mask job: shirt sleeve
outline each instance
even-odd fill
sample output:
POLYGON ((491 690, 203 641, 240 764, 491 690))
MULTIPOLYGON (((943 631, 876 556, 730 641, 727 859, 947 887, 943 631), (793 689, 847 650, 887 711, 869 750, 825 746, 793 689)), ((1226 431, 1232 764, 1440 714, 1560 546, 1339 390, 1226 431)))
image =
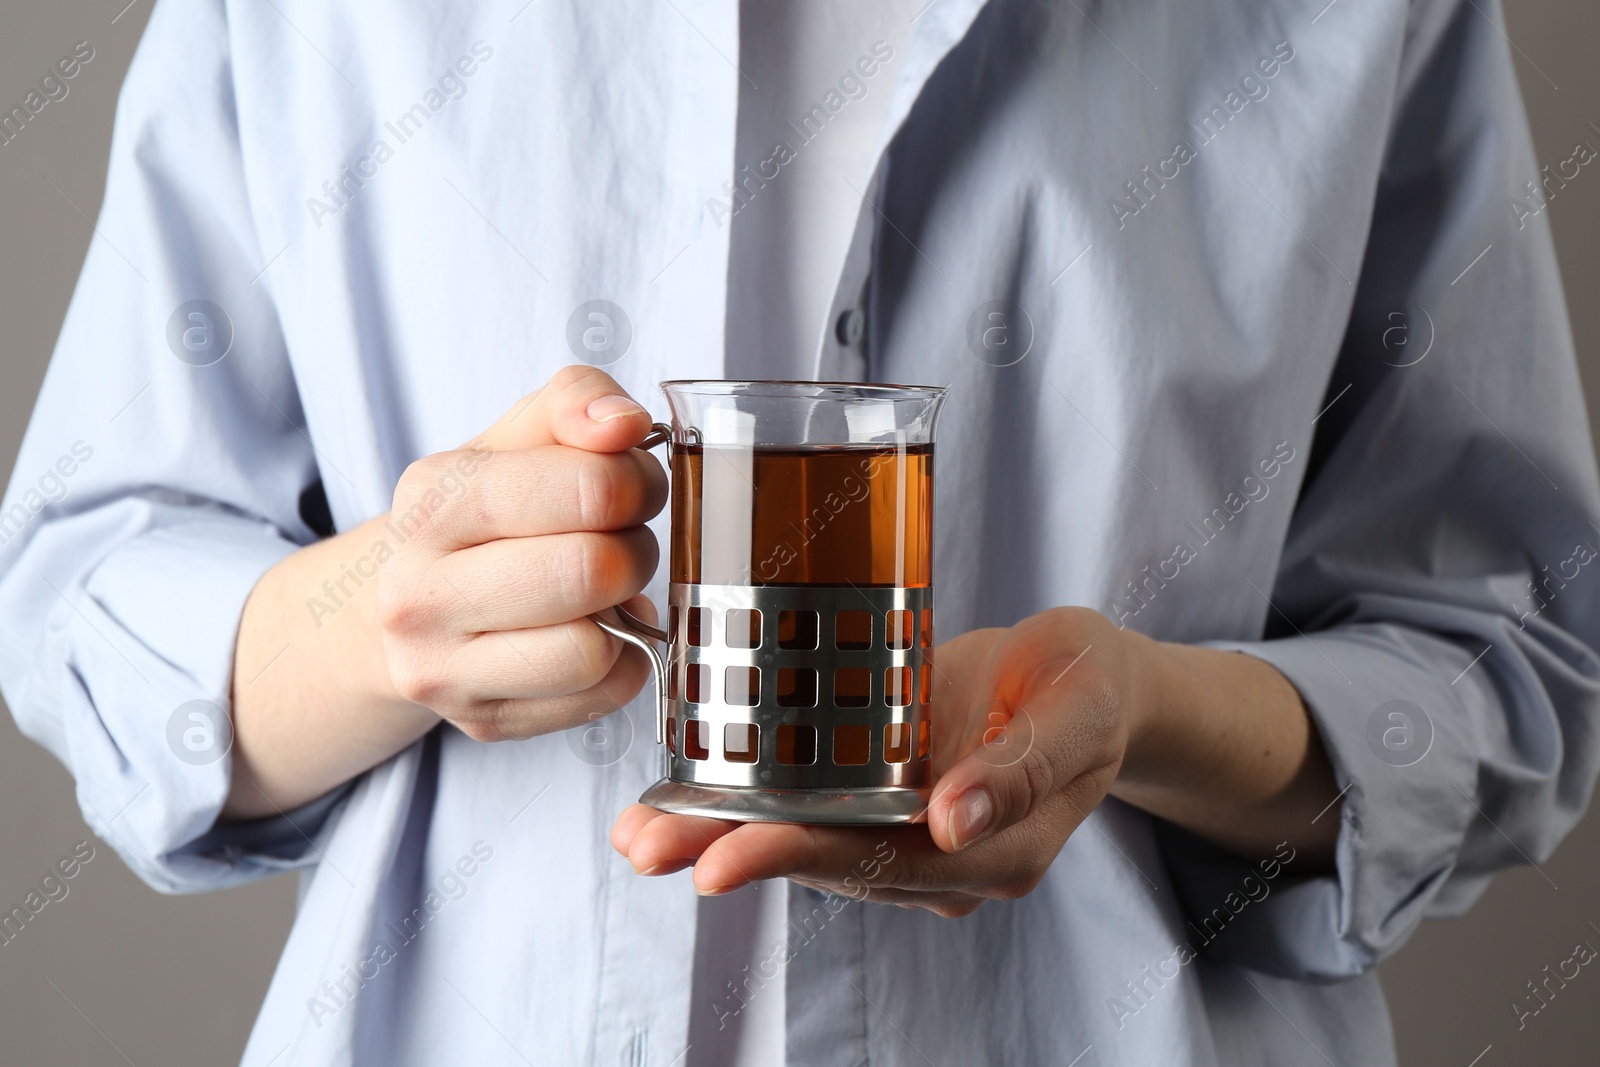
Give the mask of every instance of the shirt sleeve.
MULTIPOLYGON (((1544 202, 1560 178, 1533 196, 1528 183, 1541 180, 1495 3, 1417 3, 1398 75, 1397 107, 1354 307, 1276 579, 1265 641, 1219 644, 1270 661, 1297 687, 1320 733, 1343 795, 1335 875, 1308 877, 1287 862, 1266 899, 1243 908, 1204 950, 1211 959, 1293 978, 1330 981, 1359 974, 1402 945, 1423 917, 1463 912, 1501 868, 1544 861, 1587 806, 1600 756, 1600 566, 1596 471, 1544 202)), ((1162 827, 1164 850, 1189 918, 1208 916, 1255 869, 1170 826, 1162 827)))
POLYGON ((262 572, 315 535, 299 514, 298 500, 319 481, 279 323, 259 274, 275 249, 262 249, 252 224, 234 106, 228 26, 220 2, 164 0, 155 7, 120 97, 102 211, 0 513, 0 687, 21 731, 53 752, 73 774, 84 818, 147 883, 166 892, 215 888, 301 863, 337 795, 277 818, 216 826, 230 783, 228 705, 234 640, 245 600, 262 572))

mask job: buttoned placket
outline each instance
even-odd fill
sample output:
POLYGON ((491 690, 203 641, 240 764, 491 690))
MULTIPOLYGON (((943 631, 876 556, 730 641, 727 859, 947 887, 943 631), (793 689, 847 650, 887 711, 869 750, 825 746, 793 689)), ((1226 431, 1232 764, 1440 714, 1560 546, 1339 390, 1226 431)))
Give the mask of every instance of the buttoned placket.
MULTIPOLYGON (((819 1064, 870 1064, 866 929, 872 905, 827 895, 794 885, 788 895, 788 960, 786 967, 786 1062, 801 1067, 819 1064)), ((831 308, 819 338, 814 377, 820 380, 869 381, 872 373, 871 339, 881 335, 872 304, 874 254, 886 216, 882 198, 890 165, 890 145, 932 75, 952 48, 963 38, 988 0, 934 0, 914 19, 906 57, 878 140, 872 177, 866 186, 831 308)))
POLYGON ((832 305, 832 310, 825 322, 819 342, 814 377, 826 381, 869 381, 870 358, 867 343, 870 308, 868 300, 877 220, 876 202, 879 175, 885 170, 881 159, 860 205, 857 220, 832 305))

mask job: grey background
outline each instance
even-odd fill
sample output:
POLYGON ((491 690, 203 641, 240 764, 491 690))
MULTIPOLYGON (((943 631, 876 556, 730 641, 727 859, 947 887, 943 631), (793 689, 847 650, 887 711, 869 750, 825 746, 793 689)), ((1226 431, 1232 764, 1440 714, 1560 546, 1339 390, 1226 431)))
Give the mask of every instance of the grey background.
MULTIPOLYGON (((287 877, 202 897, 165 898, 147 889, 89 832, 79 817, 70 776, 42 750, 20 736, 8 715, 0 717, 0 902, 9 910, 80 840, 94 842, 97 855, 16 940, 0 949, 0 1060, 10 1063, 215 1065, 236 1062, 292 920, 295 881, 287 877)), ((116 93, 149 13, 150 0, 52 0, 8 9, 0 21, 0 101, 10 107, 72 44, 86 39, 97 51, 63 100, 51 103, 0 156, 0 473, 10 470, 99 212, 116 93)), ((1428 923, 1382 972, 1394 1014, 1402 1064, 1412 1067, 1524 1064, 1596 1063, 1600 972, 1588 967, 1519 1033, 1512 1003, 1545 968, 1568 958, 1580 939, 1599 947, 1600 816, 1590 815, 1541 870, 1519 869, 1502 875, 1464 919, 1428 923)), ((1600 8, 1556 0, 1504 0, 1541 163, 1566 159, 1579 139, 1600 146, 1600 68, 1592 53, 1600 37, 1600 8)), ((1590 166, 1550 206, 1591 411, 1600 399, 1600 303, 1592 295, 1600 274, 1600 173, 1590 166)))

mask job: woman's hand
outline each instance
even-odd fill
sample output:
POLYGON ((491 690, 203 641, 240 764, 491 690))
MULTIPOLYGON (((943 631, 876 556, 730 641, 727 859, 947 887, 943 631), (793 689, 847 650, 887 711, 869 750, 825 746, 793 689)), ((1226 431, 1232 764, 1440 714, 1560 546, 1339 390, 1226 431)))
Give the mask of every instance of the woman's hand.
POLYGON ((1313 817, 1334 798, 1331 773, 1297 692, 1268 664, 1238 654, 1156 642, 1084 609, 1064 608, 1039 613, 1008 629, 971 632, 936 649, 933 738, 936 781, 924 826, 851 828, 732 822, 663 813, 637 804, 623 813, 612 832, 613 845, 643 874, 668 874, 693 864, 698 892, 720 894, 760 879, 776 877, 855 897, 920 907, 951 917, 968 914, 988 899, 1015 899, 1035 889, 1069 837, 1110 792, 1239 851, 1266 853, 1287 836, 1315 856, 1329 854, 1337 816, 1317 827, 1313 817), (1250 745, 1240 745, 1241 729, 1255 729, 1250 745))
POLYGON ((656 569, 659 553, 655 536, 643 524, 660 510, 667 497, 667 478, 657 459, 634 448, 648 434, 652 420, 607 374, 587 367, 564 369, 541 391, 512 410, 469 447, 421 458, 405 471, 396 489, 388 524, 400 541, 394 559, 378 569, 378 624, 389 674, 400 697, 433 710, 478 741, 518 739, 569 727, 619 708, 637 693, 648 678, 649 662, 587 618, 620 602, 651 623, 655 609, 640 593, 656 569))
POLYGON ((639 593, 658 564, 657 542, 644 524, 666 500, 666 475, 655 458, 634 448, 648 433, 652 420, 609 376, 591 367, 567 367, 468 446, 419 459, 400 478, 391 512, 301 549, 266 572, 246 603, 235 650, 233 688, 233 775, 225 815, 250 818, 303 804, 393 755, 446 719, 479 741, 519 738, 561 729, 620 707, 642 687, 650 670, 645 656, 606 634, 586 616, 618 603, 653 622, 653 607, 639 593))

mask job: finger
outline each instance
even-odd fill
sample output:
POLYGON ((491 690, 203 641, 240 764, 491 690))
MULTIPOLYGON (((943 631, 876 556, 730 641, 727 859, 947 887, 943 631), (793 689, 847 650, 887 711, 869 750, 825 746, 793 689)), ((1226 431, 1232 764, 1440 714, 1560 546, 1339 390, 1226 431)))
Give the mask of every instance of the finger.
POLYGON ((941 776, 929 803, 929 826, 936 843, 948 852, 957 852, 1015 827, 1064 798, 1078 812, 1071 823, 1075 827, 1098 800, 1097 784, 1108 784, 1120 757, 1117 742, 1121 714, 1114 685, 1091 649, 1068 643, 1045 646, 1046 635, 1029 633, 1019 624, 1017 637, 996 653, 991 669, 989 690, 1004 726, 987 734, 974 749, 941 776))
POLYGON ((676 871, 697 859, 720 838, 736 830, 741 824, 728 821, 685 815, 669 814, 642 824, 630 843, 626 854, 637 872, 644 874, 669 873, 664 868, 670 866, 676 871))
POLYGON ((436 580, 444 593, 435 601, 436 621, 461 634, 543 627, 578 620, 639 595, 657 569, 660 547, 648 527, 639 526, 613 533, 566 533, 536 537, 501 539, 454 552, 434 562, 436 580))
POLYGON ((932 742, 933 773, 935 780, 974 748, 990 724, 983 718, 987 709, 978 695, 978 687, 988 679, 989 650, 1003 631, 997 627, 968 632, 938 646, 929 658, 932 678, 931 714, 933 719, 932 742))
MULTIPOLYGON (((489 742, 523 739, 600 722, 615 714, 639 693, 649 676, 649 667, 643 656, 630 650, 601 682, 587 689, 562 696, 474 701, 455 710, 450 717, 454 725, 474 740, 489 742)), ((633 739, 641 728, 630 719, 626 726, 616 725, 615 729, 628 731, 623 737, 633 739)))
MULTIPOLYGON (((609 636, 586 618, 560 627, 480 635, 451 653, 430 658, 414 654, 392 659, 389 669, 402 697, 443 714, 470 736, 486 741, 521 738, 571 727, 613 712, 635 698, 651 675, 651 665, 644 653, 609 636), (568 644, 561 644, 559 631, 565 630, 568 644), (575 637, 578 652, 567 654, 575 637)), ((646 597, 637 597, 625 605, 643 619, 653 620, 656 613, 646 597)))
POLYGON ((613 848, 620 855, 627 858, 632 842, 640 830, 648 823, 658 818, 664 817, 665 813, 643 804, 633 804, 619 815, 612 828, 610 839, 613 848))
MULTIPOLYGON (((566 697, 576 698, 564 706, 571 713, 595 710, 597 702, 616 701, 600 710, 610 711, 632 699, 650 673, 651 664, 643 652, 609 635, 587 617, 552 625, 526 629, 480 632, 453 649, 438 671, 462 701, 482 703, 523 700, 538 701, 566 697)), ((642 619, 653 622, 656 613, 646 597, 637 597, 623 602, 642 619)))
POLYGON ((474 456, 464 452, 438 453, 412 464, 397 487, 390 525, 396 536, 444 552, 503 538, 535 536, 574 531, 614 531, 640 525, 658 514, 668 497, 668 481, 662 466, 652 455, 633 449, 605 455, 557 444, 474 456))
POLYGON ((981 880, 981 873, 969 859, 946 856, 933 845, 924 826, 872 829, 771 823, 748 823, 721 837, 705 851, 696 864, 694 882, 698 893, 717 896, 754 881, 778 877, 809 879, 849 885, 934 889, 967 888, 981 880))
MULTIPOLYGON (((922 826, 873 829, 761 823, 744 824, 707 847, 695 866, 694 885, 702 895, 720 895, 759 880, 778 877, 837 886, 843 896, 879 890, 897 890, 918 894, 960 893, 990 899, 1017 899, 1035 890, 1066 838, 1067 819, 1031 821, 954 856, 939 849, 922 826)), ((1063 804, 1059 796, 1050 803, 1063 804)))
POLYGON ((542 445, 561 444, 596 452, 617 452, 637 445, 649 431, 652 418, 609 374, 592 367, 575 365, 561 369, 545 386, 516 404, 472 444, 492 450, 523 449, 542 445))

